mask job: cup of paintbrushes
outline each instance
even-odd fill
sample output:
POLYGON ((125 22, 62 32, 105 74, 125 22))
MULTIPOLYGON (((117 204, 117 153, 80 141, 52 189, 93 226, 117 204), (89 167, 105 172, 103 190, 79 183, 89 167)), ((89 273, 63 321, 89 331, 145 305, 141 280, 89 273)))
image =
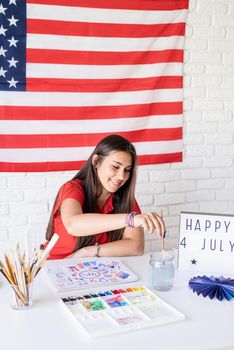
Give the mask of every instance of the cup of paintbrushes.
POLYGON ((32 306, 33 298, 32 292, 33 290, 33 283, 29 283, 29 284, 22 285, 21 287, 15 285, 11 285, 11 307, 16 310, 24 310, 29 308, 32 306))
POLYGON ((0 268, 2 273, 10 285, 11 301, 11 305, 13 309, 19 310, 23 310, 31 307, 32 303, 32 287, 33 285, 31 277, 30 264, 26 261, 25 257, 25 253, 21 253, 18 246, 14 253, 5 254, 4 262, 0 261, 0 268))
POLYGON ((56 235, 44 251, 43 249, 38 250, 34 249, 33 255, 31 257, 27 256, 25 252, 21 251, 18 243, 15 251, 10 252, 4 256, 3 260, 0 260, 0 271, 4 276, 10 286, 11 296, 11 305, 13 309, 18 310, 25 310, 31 307, 32 303, 32 297, 33 283, 34 279, 44 265, 48 256, 50 250, 57 240, 57 236, 56 235))
POLYGON ((42 246, 38 251, 35 247, 31 257, 23 251, 21 251, 18 242, 15 250, 9 253, 4 256, 3 260, 0 260, 0 271, 10 285, 11 295, 11 306, 16 310, 24 310, 30 308, 32 304, 32 296, 33 282, 35 278, 45 264, 51 250, 58 240, 59 236, 55 233, 52 237, 45 250, 42 246))

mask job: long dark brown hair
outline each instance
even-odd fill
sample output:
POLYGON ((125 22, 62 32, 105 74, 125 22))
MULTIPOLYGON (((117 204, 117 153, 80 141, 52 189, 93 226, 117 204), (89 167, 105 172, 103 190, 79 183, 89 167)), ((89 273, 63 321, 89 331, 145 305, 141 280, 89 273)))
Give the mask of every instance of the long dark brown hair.
MULTIPOLYGON (((125 138, 119 135, 114 134, 106 137, 99 142, 87 161, 77 174, 73 178, 73 180, 80 179, 83 183, 85 200, 83 210, 84 213, 95 213, 98 199, 102 192, 102 186, 99 180, 96 169, 97 164, 101 163, 105 157, 114 151, 120 151, 127 152, 131 155, 132 161, 132 165, 129 177, 125 184, 116 191, 113 196, 113 201, 114 209, 112 213, 128 213, 133 210, 134 202, 134 196, 136 180, 136 152, 134 146, 125 138), (93 165, 93 155, 96 155, 95 163, 93 165)), ((93 235, 79 237, 74 251, 81 248, 92 244, 93 240, 93 235)), ((53 214, 51 214, 46 233, 46 239, 50 240, 54 232, 53 227, 53 214)), ((113 241, 121 239, 123 234, 123 229, 122 229, 109 232, 110 240, 113 241)), ((55 205, 58 195, 57 196, 54 203, 55 205)))

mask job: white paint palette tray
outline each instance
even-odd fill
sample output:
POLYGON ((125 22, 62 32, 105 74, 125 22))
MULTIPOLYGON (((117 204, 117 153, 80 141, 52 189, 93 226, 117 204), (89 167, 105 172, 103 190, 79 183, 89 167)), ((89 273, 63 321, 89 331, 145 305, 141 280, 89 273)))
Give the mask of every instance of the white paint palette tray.
POLYGON ((116 289, 106 289, 102 291, 94 291, 83 294, 74 294, 70 296, 61 297, 62 302, 69 312, 75 319, 82 330, 88 335, 92 337, 98 337, 118 333, 140 329, 146 327, 156 326, 182 320, 186 317, 183 314, 168 304, 146 287, 140 285, 131 287, 124 287, 116 289))

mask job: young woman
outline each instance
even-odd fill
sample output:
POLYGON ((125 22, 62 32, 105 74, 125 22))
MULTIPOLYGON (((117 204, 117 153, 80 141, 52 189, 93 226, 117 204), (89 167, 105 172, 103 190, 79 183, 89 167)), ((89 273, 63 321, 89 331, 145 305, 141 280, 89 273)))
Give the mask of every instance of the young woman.
POLYGON ((144 253, 144 231, 152 232, 156 230, 161 240, 165 230, 164 223, 161 217, 155 213, 142 213, 134 197, 136 178, 136 152, 134 146, 126 139, 118 135, 110 135, 100 141, 83 167, 73 178, 62 186, 57 194, 46 233, 46 240, 50 240, 55 231, 60 237, 50 255, 50 259, 58 259, 70 257, 113 256, 140 255, 144 253))

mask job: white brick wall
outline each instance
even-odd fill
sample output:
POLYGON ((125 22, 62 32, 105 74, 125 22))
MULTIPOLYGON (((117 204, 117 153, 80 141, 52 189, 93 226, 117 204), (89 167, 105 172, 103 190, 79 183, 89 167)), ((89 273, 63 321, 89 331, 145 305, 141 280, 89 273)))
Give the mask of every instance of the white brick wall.
MULTIPOLYGON (((186 30, 184 76, 184 143, 184 159, 183 163, 178 163, 138 167, 137 198, 143 210, 163 211, 168 233, 166 243, 167 248, 176 247, 178 238, 179 226, 179 215, 181 210, 234 214, 234 206, 234 99, 234 0, 190 0, 190 8, 186 30)), ((43 238, 53 200, 60 185, 73 176, 76 172, 54 172, 50 173, 0 173, 0 246, 5 247, 17 240, 24 240, 28 236, 34 244, 38 244, 43 238)), ((146 237, 146 249, 155 249, 159 246, 156 234, 146 237)))

